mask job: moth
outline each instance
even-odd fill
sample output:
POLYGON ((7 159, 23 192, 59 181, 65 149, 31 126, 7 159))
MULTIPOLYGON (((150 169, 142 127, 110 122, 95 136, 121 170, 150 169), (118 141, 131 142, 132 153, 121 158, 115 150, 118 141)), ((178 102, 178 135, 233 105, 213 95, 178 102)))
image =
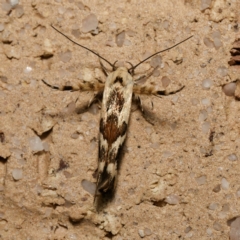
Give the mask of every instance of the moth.
MULTIPOLYGON (((76 85, 68 86, 70 85, 65 85, 57 87, 49 84, 44 80, 42 80, 44 84, 51 88, 64 91, 66 90, 75 91, 98 91, 97 96, 102 96, 101 118, 100 122, 98 167, 96 188, 94 198, 94 203, 98 197, 107 192, 114 190, 116 181, 118 163, 121 150, 126 137, 132 101, 133 97, 137 99, 142 110, 139 94, 162 96, 174 94, 182 90, 184 86, 174 91, 169 92, 165 90, 158 90, 151 86, 142 86, 137 83, 140 78, 136 80, 133 79, 135 69, 141 64, 159 53, 169 50, 186 41, 192 37, 192 36, 164 50, 157 52, 143 60, 134 66, 130 63, 131 67, 128 69, 125 67, 116 67, 116 62, 113 64, 92 50, 74 41, 53 26, 51 27, 75 44, 91 52, 107 63, 112 67, 112 71, 109 75, 100 60, 101 67, 106 77, 105 84, 101 82, 97 82, 94 84, 90 82, 80 82, 76 85)), ((144 77, 149 78, 155 69, 151 73, 144 77)))

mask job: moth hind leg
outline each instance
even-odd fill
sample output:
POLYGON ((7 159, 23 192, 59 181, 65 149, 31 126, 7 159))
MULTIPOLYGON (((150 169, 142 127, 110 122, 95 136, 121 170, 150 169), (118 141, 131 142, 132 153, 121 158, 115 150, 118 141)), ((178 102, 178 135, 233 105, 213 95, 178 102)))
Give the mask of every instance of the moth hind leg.
POLYGON ((58 86, 52 85, 48 83, 44 80, 42 78, 42 82, 47 86, 53 89, 59 90, 62 91, 103 91, 104 87, 104 83, 103 83, 100 81, 99 80, 94 82, 82 81, 78 83, 71 84, 67 84, 58 86))
POLYGON ((135 84, 133 87, 133 92, 137 94, 149 95, 153 95, 158 97, 161 96, 165 96, 174 94, 179 92, 186 86, 183 86, 176 90, 172 91, 168 92, 170 91, 164 90, 157 90, 156 87, 152 86, 145 86, 147 85, 142 86, 135 84))

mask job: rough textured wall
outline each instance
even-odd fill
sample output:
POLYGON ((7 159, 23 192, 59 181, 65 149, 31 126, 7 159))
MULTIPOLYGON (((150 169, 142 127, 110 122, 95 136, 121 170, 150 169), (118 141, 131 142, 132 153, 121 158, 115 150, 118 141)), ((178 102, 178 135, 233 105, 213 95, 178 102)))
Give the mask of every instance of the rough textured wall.
POLYGON ((66 239, 70 240, 81 239, 230 239, 236 239, 236 231, 240 225, 240 190, 239 113, 240 103, 232 96, 226 96, 222 89, 224 84, 231 83, 224 87, 227 95, 238 95, 239 87, 238 80, 240 72, 238 67, 240 46, 236 43, 232 61, 230 52, 239 37, 239 1, 235 0, 170 0, 80 1, 31 1, 27 0, 6 2, 0 2, 0 239, 66 239), (51 85, 74 84, 83 81, 105 80, 97 56, 75 45, 51 28, 51 24, 77 42, 96 51, 109 61, 128 65, 127 61, 134 64, 157 51, 167 48, 194 34, 190 40, 141 65, 136 71, 136 75, 143 75, 155 66, 160 66, 145 83, 170 91, 185 85, 184 89, 175 95, 159 98, 152 96, 143 96, 144 115, 133 107, 127 139, 124 147, 115 196, 98 214, 93 205, 93 194, 98 154, 98 141, 100 110, 97 103, 89 109, 84 108, 93 96, 93 92, 64 92, 51 89, 42 83, 42 78, 51 85))

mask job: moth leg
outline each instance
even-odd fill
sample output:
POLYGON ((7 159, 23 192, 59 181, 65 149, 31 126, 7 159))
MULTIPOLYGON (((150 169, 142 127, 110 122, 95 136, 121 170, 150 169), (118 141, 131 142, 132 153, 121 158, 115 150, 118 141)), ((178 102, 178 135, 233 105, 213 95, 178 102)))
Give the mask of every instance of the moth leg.
POLYGON ((176 90, 168 92, 167 90, 156 90, 156 87, 152 86, 145 86, 147 85, 142 86, 135 84, 133 87, 133 92, 137 94, 149 95, 153 95, 158 97, 163 96, 171 95, 181 91, 185 86, 183 86, 180 88, 176 90))
POLYGON ((49 87, 53 89, 59 90, 62 91, 103 91, 104 89, 104 85, 103 83, 99 81, 91 82, 84 81, 77 83, 66 85, 55 86, 48 83, 44 80, 42 78, 42 82, 49 87))
POLYGON ((142 103, 140 96, 133 94, 132 100, 137 106, 137 108, 133 110, 136 111, 134 110, 140 109, 143 114, 144 112, 144 111, 142 103))
POLYGON ((98 92, 95 94, 94 95, 90 100, 88 104, 88 109, 93 103, 97 102, 98 104, 102 99, 103 95, 103 91, 99 91, 101 92, 98 92))

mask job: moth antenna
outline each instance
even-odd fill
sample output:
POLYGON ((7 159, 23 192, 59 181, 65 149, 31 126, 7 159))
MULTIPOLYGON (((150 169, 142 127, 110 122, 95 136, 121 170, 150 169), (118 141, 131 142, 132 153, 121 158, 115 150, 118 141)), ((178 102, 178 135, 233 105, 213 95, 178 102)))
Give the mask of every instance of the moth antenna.
POLYGON ((136 68, 141 64, 154 56, 158 54, 169 50, 177 46, 193 37, 193 35, 189 37, 174 45, 168 48, 157 52, 153 54, 145 59, 141 61, 136 65, 132 67, 128 70, 130 73, 133 73, 136 68))
POLYGON ((103 57, 99 55, 99 54, 88 48, 76 42, 66 35, 60 31, 52 25, 51 26, 52 28, 59 33, 72 42, 77 45, 91 52, 106 62, 114 69, 115 69, 115 68, 114 64, 111 63, 103 57))

